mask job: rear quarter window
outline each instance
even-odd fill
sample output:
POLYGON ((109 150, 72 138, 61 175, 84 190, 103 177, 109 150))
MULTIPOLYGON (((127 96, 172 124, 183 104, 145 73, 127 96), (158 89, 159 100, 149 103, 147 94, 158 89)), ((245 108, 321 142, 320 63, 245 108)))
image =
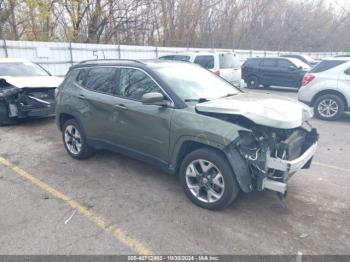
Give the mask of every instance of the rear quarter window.
POLYGON ((195 58, 194 63, 198 64, 207 69, 213 69, 214 67, 214 56, 210 55, 200 55, 195 58))
POLYGON ((347 61, 339 60, 323 60, 310 71, 310 73, 318 73, 323 72, 329 70, 346 62, 347 61))

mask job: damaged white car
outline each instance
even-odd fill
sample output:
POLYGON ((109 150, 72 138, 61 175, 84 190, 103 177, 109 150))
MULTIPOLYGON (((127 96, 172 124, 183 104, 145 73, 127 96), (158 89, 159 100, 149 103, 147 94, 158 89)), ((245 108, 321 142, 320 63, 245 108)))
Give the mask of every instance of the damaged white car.
POLYGON ((14 123, 19 119, 34 117, 44 117, 54 115, 55 111, 55 89, 59 86, 63 79, 52 75, 40 66, 27 60, 5 58, 7 59, 0 59, 0 125, 4 125, 14 123))

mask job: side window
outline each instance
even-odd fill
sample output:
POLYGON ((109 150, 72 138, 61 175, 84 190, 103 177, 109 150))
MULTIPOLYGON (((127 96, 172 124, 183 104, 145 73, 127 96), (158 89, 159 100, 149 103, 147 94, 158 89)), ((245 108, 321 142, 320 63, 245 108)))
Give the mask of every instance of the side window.
POLYGON ((98 92, 110 94, 115 94, 116 89, 117 85, 117 69, 113 67, 98 67, 94 68, 81 69, 77 77, 76 82, 87 89, 98 92))
POLYGON ((269 68, 273 67, 276 67, 276 59, 263 59, 262 64, 263 67, 271 67, 269 68))
POLYGON ((137 69, 127 68, 120 69, 119 88, 119 95, 126 98, 141 101, 143 95, 147 93, 154 92, 161 92, 161 90, 155 82, 146 74, 142 71, 137 69))
POLYGON ((289 69, 290 65, 291 66, 297 67, 290 62, 290 61, 283 59, 279 59, 278 62, 278 67, 284 69, 289 69))
POLYGON ((198 64, 207 69, 213 69, 214 67, 214 56, 210 55, 200 55, 195 58, 194 63, 198 64))

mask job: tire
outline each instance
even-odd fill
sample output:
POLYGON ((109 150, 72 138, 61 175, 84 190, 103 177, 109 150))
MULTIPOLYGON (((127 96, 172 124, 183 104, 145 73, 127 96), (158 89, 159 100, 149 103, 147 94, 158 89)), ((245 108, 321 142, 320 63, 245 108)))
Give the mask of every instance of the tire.
POLYGON ((332 94, 327 94, 321 96, 317 98, 314 104, 314 108, 315 116, 321 120, 325 120, 334 121, 338 119, 343 115, 345 108, 344 102, 340 96, 332 94))
POLYGON ((247 80, 247 87, 253 89, 259 88, 259 84, 260 85, 258 77, 253 75, 254 76, 249 76, 247 80))
POLYGON ((10 125, 13 124, 17 123, 17 119, 9 117, 9 111, 8 107, 4 102, 0 102, 0 126, 10 125))
POLYGON ((240 191, 240 189, 232 169, 223 153, 214 149, 202 148, 194 151, 188 154, 183 161, 180 168, 180 182, 188 198, 195 204, 203 208, 211 210, 217 210, 222 209, 230 205, 237 196, 240 191), (204 169, 200 168, 204 165, 204 169))
POLYGON ((62 137, 65 149, 72 158, 80 160, 85 159, 86 159, 92 156, 94 152, 92 148, 87 144, 86 139, 85 133, 83 129, 78 123, 77 121, 73 119, 68 119, 64 124, 62 128, 62 137))

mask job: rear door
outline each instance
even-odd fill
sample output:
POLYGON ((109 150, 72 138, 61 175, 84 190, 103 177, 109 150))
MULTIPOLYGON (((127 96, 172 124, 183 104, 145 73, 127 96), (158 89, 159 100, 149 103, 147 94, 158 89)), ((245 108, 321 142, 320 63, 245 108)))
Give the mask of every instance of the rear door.
POLYGON ((118 98, 114 95, 117 88, 117 67, 104 67, 96 67, 80 69, 77 77, 75 83, 77 90, 74 96, 75 102, 75 107, 78 111, 80 116, 79 119, 83 125, 85 132, 89 138, 106 141, 113 141, 115 132, 117 132, 118 126, 118 111, 115 110, 115 106, 118 102, 118 98))
POLYGON ((232 83, 236 84, 240 84, 241 76, 241 69, 239 59, 234 54, 230 53, 221 53, 217 56, 219 57, 219 62, 220 76, 224 78, 226 80, 232 83))
POLYGON ((141 156, 166 164, 168 161, 171 117, 174 109, 170 107, 151 105, 146 105, 141 102, 141 99, 144 94, 152 92, 159 92, 166 96, 158 84, 144 71, 140 69, 124 67, 119 70, 119 82, 118 95, 120 98, 120 106, 121 106, 119 118, 118 140, 120 141, 119 145, 123 147, 128 151, 136 153, 141 156))

